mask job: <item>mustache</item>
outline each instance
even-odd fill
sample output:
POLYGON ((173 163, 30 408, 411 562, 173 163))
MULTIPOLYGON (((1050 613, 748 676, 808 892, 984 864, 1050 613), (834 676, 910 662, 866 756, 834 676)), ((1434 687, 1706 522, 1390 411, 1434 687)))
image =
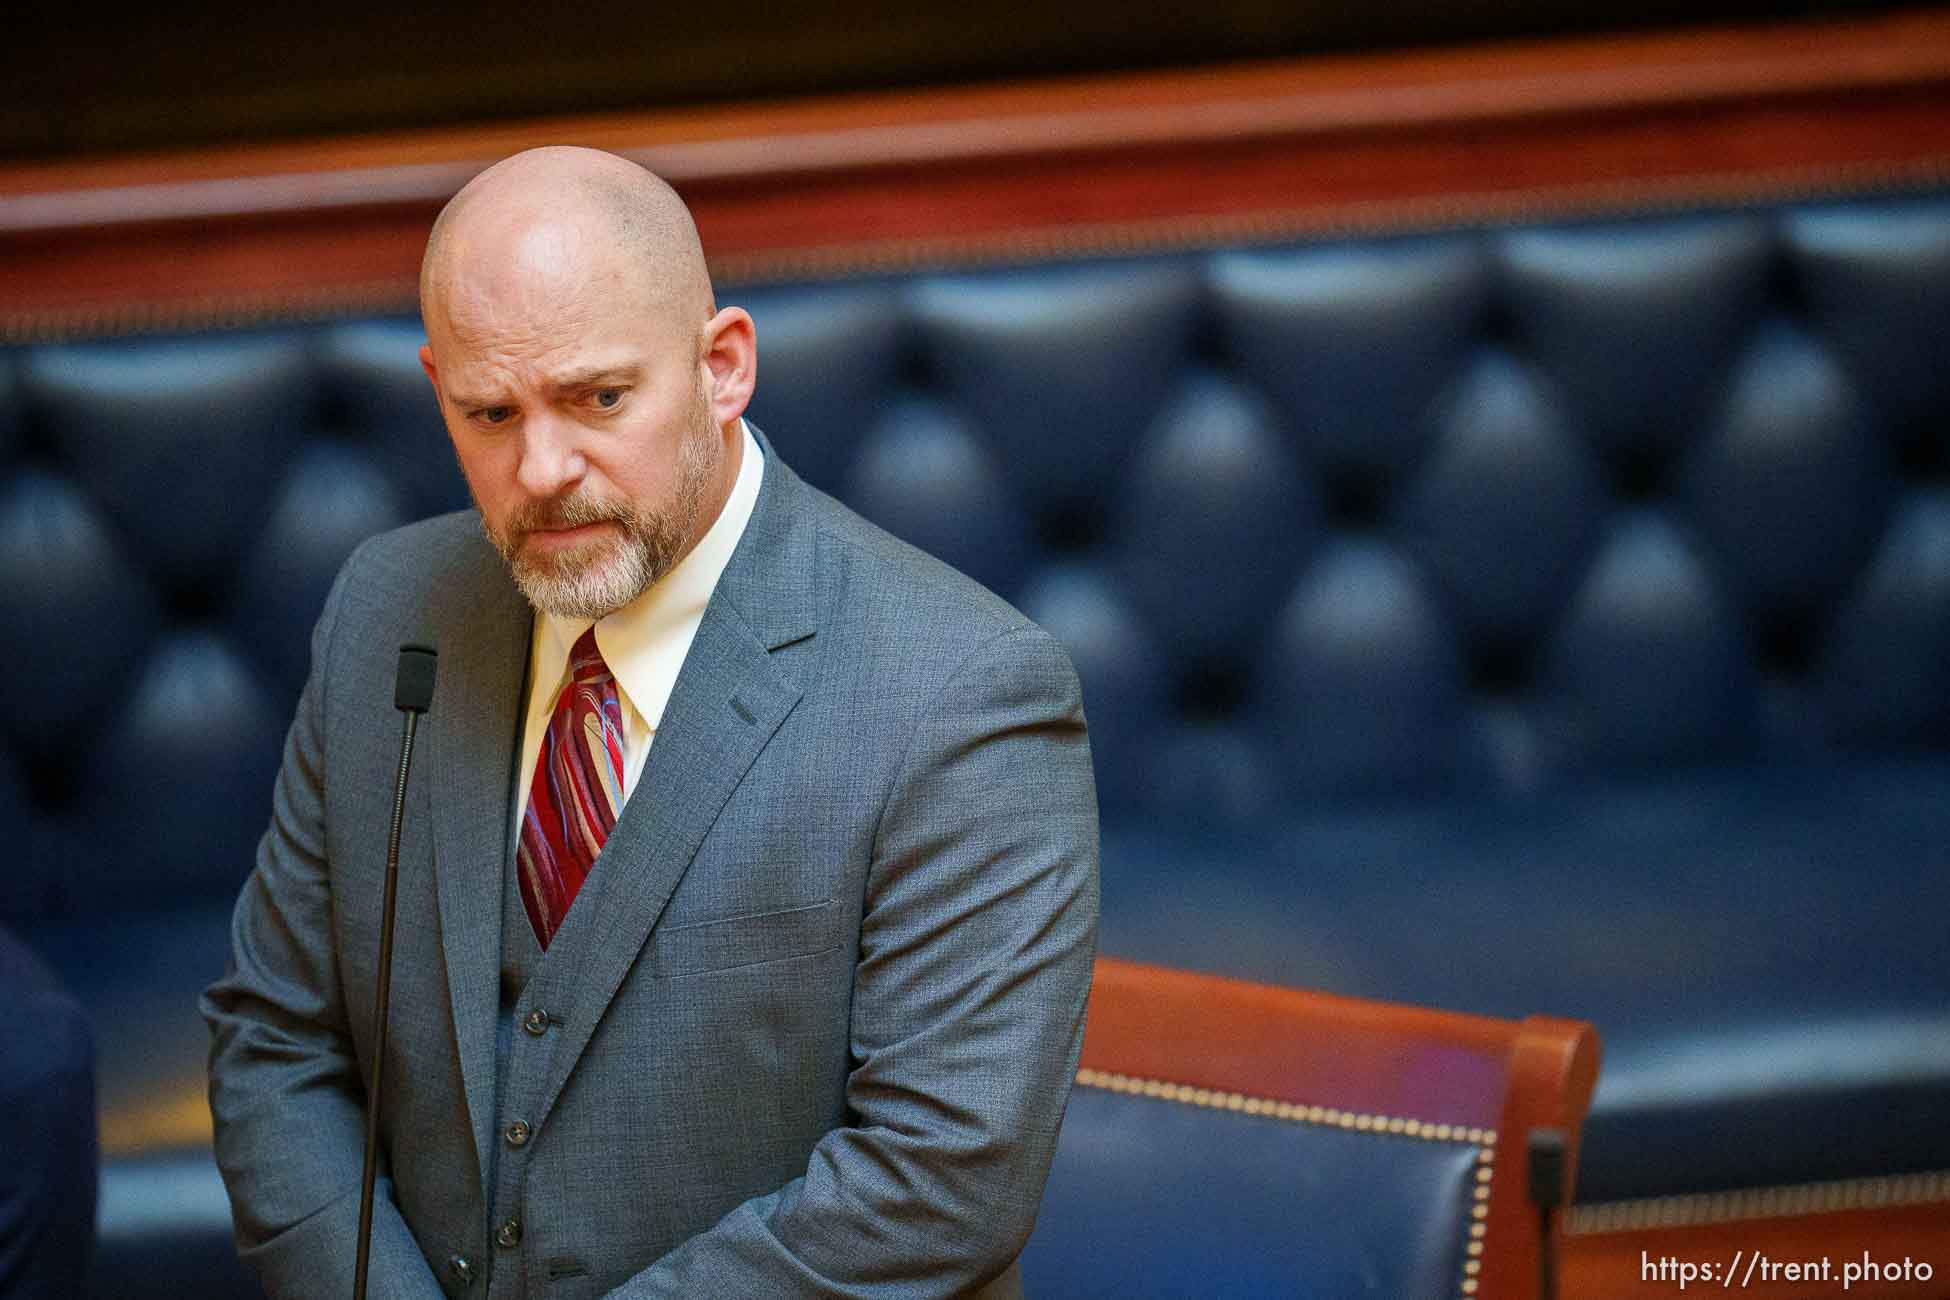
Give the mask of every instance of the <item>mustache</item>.
POLYGON ((613 504, 605 503, 585 494, 572 493, 567 496, 531 503, 516 511, 509 521, 506 530, 511 536, 519 536, 536 531, 572 528, 605 522, 625 522, 625 511, 613 504))

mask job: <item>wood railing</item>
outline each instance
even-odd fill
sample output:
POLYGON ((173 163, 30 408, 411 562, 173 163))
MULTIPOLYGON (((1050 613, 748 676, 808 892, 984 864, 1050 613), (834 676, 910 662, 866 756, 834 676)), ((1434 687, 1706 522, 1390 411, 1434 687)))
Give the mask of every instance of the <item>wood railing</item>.
POLYGON ((873 94, 650 114, 601 116, 0 168, 0 338, 112 332, 410 306, 423 235, 439 205, 472 173, 499 156, 541 142, 577 142, 630 153, 671 178, 693 204, 718 276, 739 281, 1448 224, 1565 213, 1628 212, 1782 196, 1935 185, 1950 179, 1950 8, 1862 19, 1355 57, 987 88, 873 94))

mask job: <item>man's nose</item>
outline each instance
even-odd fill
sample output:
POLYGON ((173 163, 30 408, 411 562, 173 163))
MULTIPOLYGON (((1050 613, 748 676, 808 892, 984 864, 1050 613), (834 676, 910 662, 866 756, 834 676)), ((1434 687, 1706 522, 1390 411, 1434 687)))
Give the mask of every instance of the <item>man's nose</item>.
POLYGON ((586 471, 586 464, 570 424, 547 413, 540 413, 524 421, 522 450, 517 475, 519 485, 531 498, 542 499, 550 498, 573 486, 586 471))

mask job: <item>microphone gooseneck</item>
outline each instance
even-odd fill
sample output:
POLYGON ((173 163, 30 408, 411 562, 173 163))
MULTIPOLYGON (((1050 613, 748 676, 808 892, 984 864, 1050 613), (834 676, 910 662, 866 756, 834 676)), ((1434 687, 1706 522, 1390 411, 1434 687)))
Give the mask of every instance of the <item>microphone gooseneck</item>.
POLYGON ((402 742, 387 851, 379 958, 373 1012, 375 1031, 366 1101, 366 1128, 353 1300, 365 1300, 375 1188, 381 1093, 387 1044, 399 850, 409 770, 418 717, 430 708, 438 656, 432 648, 405 644, 400 651, 396 675, 395 705, 404 715, 402 742))
POLYGON ((1528 1178, 1530 1199, 1537 1209, 1539 1218, 1538 1300, 1557 1300, 1557 1275, 1555 1213, 1567 1200, 1568 1137, 1564 1129, 1537 1127, 1527 1133, 1528 1178))

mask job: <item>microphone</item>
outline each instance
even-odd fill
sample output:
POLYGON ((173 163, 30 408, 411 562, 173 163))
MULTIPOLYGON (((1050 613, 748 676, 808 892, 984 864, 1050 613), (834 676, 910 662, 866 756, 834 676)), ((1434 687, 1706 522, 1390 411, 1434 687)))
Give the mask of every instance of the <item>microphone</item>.
POLYGON ((418 717, 430 708, 438 656, 431 647, 408 644, 401 646, 396 674, 395 705, 404 715, 402 742, 387 854, 378 972, 374 1006, 375 1035, 371 1074, 367 1090, 367 1116, 354 1290, 354 1300, 365 1300, 375 1186, 381 1090, 386 1055, 399 850, 409 770, 418 717))
POLYGON ((1568 1138, 1564 1129, 1535 1127, 1527 1135, 1529 1196, 1539 1213, 1539 1300, 1557 1300, 1556 1240, 1554 1230, 1555 1211, 1567 1200, 1567 1171, 1568 1138))

